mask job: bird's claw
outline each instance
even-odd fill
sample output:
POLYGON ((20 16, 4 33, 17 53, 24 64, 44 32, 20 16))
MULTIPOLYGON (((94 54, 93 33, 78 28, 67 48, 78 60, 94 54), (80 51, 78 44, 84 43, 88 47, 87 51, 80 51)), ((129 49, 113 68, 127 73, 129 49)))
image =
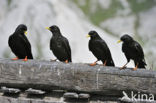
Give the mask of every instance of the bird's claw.
POLYGON ((138 62, 135 68, 132 69, 135 71, 138 69, 138 62))
POLYGON ((25 62, 29 60, 27 59, 23 59, 24 62, 25 60, 25 62))
POLYGON ((120 66, 120 70, 125 69, 127 67, 125 66, 121 67, 120 66))
POLYGON ((68 60, 66 60, 65 63, 68 63, 68 60))
POLYGON ((22 60, 26 62, 27 60, 28 62, 28 60, 26 55, 25 59, 22 60))
POLYGON ((104 64, 102 65, 105 66, 106 66, 107 61, 105 60, 104 64))
POLYGON ((88 64, 91 66, 94 66, 98 63, 90 63, 92 64, 88 64))
POLYGON ((138 70, 137 69, 137 67, 133 68, 134 71, 138 70))
POLYGON ((13 60, 18 60, 18 57, 14 58, 11 59, 13 60))

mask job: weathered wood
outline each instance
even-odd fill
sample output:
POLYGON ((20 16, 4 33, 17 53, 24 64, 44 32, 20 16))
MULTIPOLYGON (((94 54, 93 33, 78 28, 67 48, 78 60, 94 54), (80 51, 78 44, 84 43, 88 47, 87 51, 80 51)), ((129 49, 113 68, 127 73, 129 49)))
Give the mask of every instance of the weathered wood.
POLYGON ((156 94, 156 71, 139 69, 136 72, 131 69, 120 70, 119 68, 115 67, 106 67, 97 65, 97 66, 92 67, 87 64, 77 63, 71 63, 67 64, 59 62, 52 62, 41 60, 29 60, 28 62, 24 62, 20 60, 16 61, 14 61, 7 59, 0 59, 0 86, 4 86, 8 87, 26 89, 31 88, 45 90, 65 89, 66 90, 81 92, 86 92, 95 94, 110 95, 122 95, 122 91, 137 91, 147 93, 151 93, 156 94))

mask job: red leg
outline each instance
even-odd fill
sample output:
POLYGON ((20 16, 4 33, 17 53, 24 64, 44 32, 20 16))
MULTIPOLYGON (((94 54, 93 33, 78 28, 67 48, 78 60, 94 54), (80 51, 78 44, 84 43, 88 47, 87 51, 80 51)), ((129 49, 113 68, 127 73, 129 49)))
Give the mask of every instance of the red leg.
POLYGON ((107 61, 106 59, 103 65, 106 66, 107 61))
POLYGON ((98 60, 96 61, 95 62, 90 64, 90 66, 95 66, 97 64, 98 60))
POLYGON ((17 56, 16 58, 12 58, 12 60, 18 60, 19 58, 17 56))
POLYGON ((69 63, 67 59, 65 62, 65 63, 69 63))
POLYGON ((132 69, 135 71, 138 69, 138 62, 135 68, 132 69))
POLYGON ((127 62, 124 66, 119 69, 125 69, 127 64, 129 63, 127 62))
POLYGON ((24 60, 23 58, 23 61, 28 61, 27 56, 26 56, 24 60))

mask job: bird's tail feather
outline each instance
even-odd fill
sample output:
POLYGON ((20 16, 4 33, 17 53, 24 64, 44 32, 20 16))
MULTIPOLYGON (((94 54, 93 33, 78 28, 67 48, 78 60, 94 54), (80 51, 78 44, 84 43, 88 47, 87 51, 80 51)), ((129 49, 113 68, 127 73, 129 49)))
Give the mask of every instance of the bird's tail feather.
POLYGON ((115 66, 115 65, 113 60, 110 61, 110 66, 115 66))
POLYGON ((70 60, 69 58, 69 62, 72 62, 71 58, 70 60))
POLYGON ((142 61, 138 63, 138 68, 145 68, 146 64, 144 61, 142 61))
POLYGON ((33 55, 31 54, 29 54, 28 57, 28 59, 33 59, 33 55))

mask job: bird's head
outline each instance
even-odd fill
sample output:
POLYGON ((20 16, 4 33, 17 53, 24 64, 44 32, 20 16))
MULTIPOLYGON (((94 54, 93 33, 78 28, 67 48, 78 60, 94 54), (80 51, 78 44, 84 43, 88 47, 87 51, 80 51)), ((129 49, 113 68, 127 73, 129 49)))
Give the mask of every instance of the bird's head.
POLYGON ((47 27, 45 28, 49 30, 53 33, 61 32, 60 31, 60 30, 58 26, 54 25, 53 26, 47 27))
POLYGON ((122 42, 127 43, 128 43, 134 40, 133 39, 133 38, 127 34, 123 35, 120 39, 119 41, 118 39, 118 43, 122 42))
POLYGON ((17 34, 27 34, 27 26, 23 24, 22 24, 18 25, 18 26, 15 31, 17 34))
POLYGON ((99 37, 98 33, 95 31, 90 31, 87 36, 88 37, 95 38, 99 37))

